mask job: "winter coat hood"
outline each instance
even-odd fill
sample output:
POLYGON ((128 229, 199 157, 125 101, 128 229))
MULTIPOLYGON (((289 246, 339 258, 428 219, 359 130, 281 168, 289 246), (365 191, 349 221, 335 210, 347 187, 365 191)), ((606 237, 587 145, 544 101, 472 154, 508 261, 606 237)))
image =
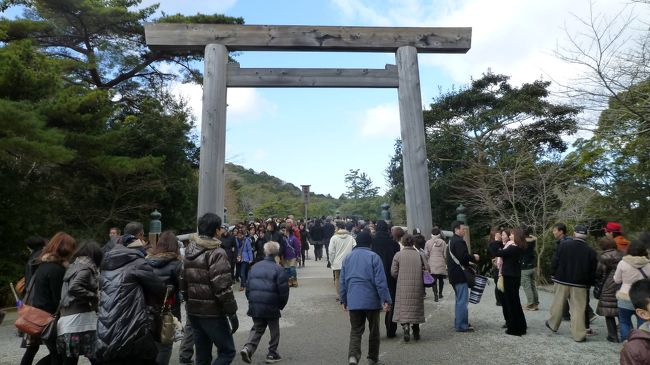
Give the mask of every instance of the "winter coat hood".
POLYGON ((163 252, 158 254, 150 255, 146 256, 146 260, 148 264, 155 268, 161 268, 165 266, 172 261, 178 260, 180 259, 179 255, 173 252, 163 252))
POLYGON ((185 255, 188 259, 192 260, 201 255, 204 251, 209 250, 215 249, 221 247, 221 241, 217 239, 204 236, 200 236, 197 234, 192 234, 190 237, 190 241, 194 242, 194 244, 190 244, 186 251, 185 255))
POLYGON ((635 256, 627 255, 623 257, 623 261, 624 261, 629 264, 635 268, 641 268, 650 263, 650 259, 644 256, 635 256))
POLYGON ((125 248, 120 250, 114 249, 109 252, 102 261, 101 267, 102 271, 109 270, 114 270, 122 267, 137 259, 144 258, 144 254, 140 251, 136 249, 131 249, 121 246, 125 248))

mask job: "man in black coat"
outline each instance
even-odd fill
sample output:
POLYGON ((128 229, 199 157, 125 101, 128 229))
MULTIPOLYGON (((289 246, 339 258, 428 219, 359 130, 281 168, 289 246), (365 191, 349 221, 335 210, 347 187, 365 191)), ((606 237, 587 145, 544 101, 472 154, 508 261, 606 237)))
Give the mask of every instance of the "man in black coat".
POLYGON ((550 317, 545 326, 555 333, 562 320, 564 303, 569 299, 571 311, 571 331, 573 339, 577 342, 585 341, 587 333, 586 309, 588 302, 588 290, 594 283, 598 258, 596 253, 585 241, 588 232, 586 226, 578 225, 574 228, 574 239, 563 241, 558 247, 552 261, 552 278, 555 284, 554 299, 550 309, 550 317))
POLYGON ((466 243, 463 237, 465 234, 465 228, 463 222, 455 221, 452 224, 453 235, 448 246, 449 254, 447 257, 447 264, 449 276, 449 283, 453 286, 455 293, 455 320, 454 325, 457 332, 473 332, 474 328, 469 325, 468 313, 469 287, 463 268, 467 268, 470 262, 478 262, 479 256, 470 254, 466 243))
MULTIPOLYGON (((386 277, 391 298, 394 304, 396 292, 396 279, 391 276, 391 267, 394 255, 401 250, 398 243, 391 238, 388 225, 384 220, 379 220, 376 225, 376 233, 372 243, 372 251, 378 254, 382 261, 386 277)), ((388 338, 396 337, 397 323, 392 321, 393 313, 393 307, 385 314, 385 325, 388 338)))
POLYGON ((277 242, 270 241, 264 244, 264 249, 266 256, 264 260, 259 262, 252 267, 250 271, 246 288, 246 296, 249 302, 248 315, 253 318, 253 325, 246 344, 240 352, 243 361, 251 364, 251 358, 258 346, 259 342, 268 326, 270 333, 269 349, 266 359, 266 363, 280 362, 281 358, 277 350, 280 336, 279 325, 280 311, 287 305, 289 293, 288 277, 282 267, 275 262, 275 258, 278 254, 280 248, 277 242))

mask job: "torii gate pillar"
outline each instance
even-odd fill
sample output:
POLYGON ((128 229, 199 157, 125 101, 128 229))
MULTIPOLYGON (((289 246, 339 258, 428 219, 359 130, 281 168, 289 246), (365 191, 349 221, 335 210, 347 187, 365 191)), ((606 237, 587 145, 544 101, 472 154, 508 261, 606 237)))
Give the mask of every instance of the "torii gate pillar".
POLYGON ((201 144, 200 153, 199 184, 197 218, 208 212, 217 213, 223 220, 225 185, 225 151, 226 121, 227 71, 228 51, 226 47, 220 44, 208 44, 205 48, 203 94, 203 99, 201 129, 201 144))
POLYGON ((407 225, 410 234, 414 228, 419 228, 424 237, 428 237, 432 227, 432 220, 427 160, 420 85, 417 49, 412 46, 402 46, 397 49, 396 56, 399 83, 398 90, 402 147, 407 225))

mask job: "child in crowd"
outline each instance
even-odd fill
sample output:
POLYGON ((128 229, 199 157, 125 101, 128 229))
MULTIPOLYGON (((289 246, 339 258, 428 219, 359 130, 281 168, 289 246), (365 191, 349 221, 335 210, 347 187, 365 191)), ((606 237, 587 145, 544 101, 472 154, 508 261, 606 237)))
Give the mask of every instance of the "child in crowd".
POLYGON ((636 314, 645 321, 638 329, 632 329, 628 339, 621 353, 620 360, 620 365, 638 365, 650 363, 650 321, 650 292, 650 279, 644 279, 636 282, 632 285, 629 292, 630 298, 635 308, 636 314))

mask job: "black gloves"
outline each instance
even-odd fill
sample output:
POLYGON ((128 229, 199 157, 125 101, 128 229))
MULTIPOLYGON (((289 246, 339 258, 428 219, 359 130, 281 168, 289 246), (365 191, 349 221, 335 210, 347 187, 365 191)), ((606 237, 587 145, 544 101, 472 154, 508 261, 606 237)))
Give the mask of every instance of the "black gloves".
POLYGON ((237 330, 239 327, 239 323, 238 318, 236 314, 232 314, 227 317, 231 325, 232 330, 232 334, 234 334, 237 330))

